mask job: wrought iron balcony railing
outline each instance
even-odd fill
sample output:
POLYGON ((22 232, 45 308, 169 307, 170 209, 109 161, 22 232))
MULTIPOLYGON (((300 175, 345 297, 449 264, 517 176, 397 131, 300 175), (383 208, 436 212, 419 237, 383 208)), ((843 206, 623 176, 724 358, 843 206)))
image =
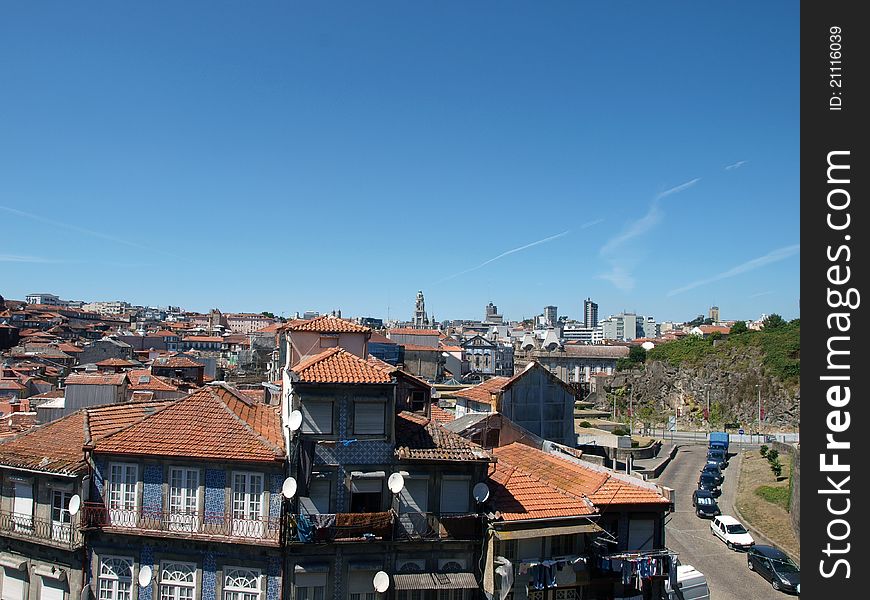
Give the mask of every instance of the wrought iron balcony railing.
POLYGON ((0 532, 3 536, 28 540, 57 547, 74 548, 80 547, 84 541, 75 518, 73 518, 73 522, 58 522, 51 520, 37 518, 13 512, 0 511, 0 532))
POLYGON ((95 528, 107 530, 122 531, 126 533, 167 537, 184 537, 195 539, 231 538, 237 542, 258 544, 264 542, 279 545, 281 538, 281 518, 265 515, 260 518, 231 513, 199 512, 166 512, 139 508, 135 509, 109 508, 101 503, 86 503, 83 508, 82 527, 87 528, 95 528))

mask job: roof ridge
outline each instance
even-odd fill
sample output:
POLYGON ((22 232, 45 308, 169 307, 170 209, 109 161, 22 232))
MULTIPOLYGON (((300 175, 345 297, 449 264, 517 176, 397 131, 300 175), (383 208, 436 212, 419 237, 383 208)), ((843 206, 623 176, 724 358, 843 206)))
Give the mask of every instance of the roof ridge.
MULTIPOLYGON (((148 414, 143 413, 142 417, 125 426, 111 432, 99 438, 97 442, 102 441, 138 425, 149 418, 157 415, 174 405, 183 401, 190 397, 167 401, 166 406, 160 407, 152 413, 148 414)), ((126 403, 121 403, 125 406, 140 404, 148 404, 148 402, 136 403, 128 402, 126 403)), ((101 407, 93 407, 96 409, 120 406, 121 404, 109 405, 101 407)), ((87 407, 84 411, 89 411, 93 409, 87 407)))

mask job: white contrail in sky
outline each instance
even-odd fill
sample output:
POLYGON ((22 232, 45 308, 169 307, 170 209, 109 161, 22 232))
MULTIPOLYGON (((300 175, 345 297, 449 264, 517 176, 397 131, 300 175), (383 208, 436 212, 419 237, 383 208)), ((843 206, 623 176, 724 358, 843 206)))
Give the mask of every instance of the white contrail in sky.
POLYGON ((585 229, 604 222, 605 220, 604 218, 601 218, 585 223, 579 227, 580 230, 585 229))
POLYGON ((40 257, 3 254, 0 254, 0 262, 32 263, 55 263, 68 262, 65 261, 40 257))
POLYGON ((679 288, 670 291, 666 296, 673 296, 703 285, 728 278, 754 270, 770 264, 784 260, 798 253, 800 249, 800 245, 797 244, 773 250, 766 255, 752 259, 723 272, 713 276, 699 280, 679 288))
POLYGON ((749 298, 754 298, 772 294, 776 293, 775 292, 771 290, 771 291, 760 292, 755 294, 750 295, 749 298))
POLYGON ((741 167, 748 162, 745 160, 741 160, 732 164, 725 166, 725 170, 733 170, 741 167))
POLYGON ((564 231, 564 232, 541 239, 504 252, 474 267, 467 269, 446 277, 434 283, 439 284, 459 276, 482 268, 493 262, 520 251, 558 239, 566 235, 571 231, 564 231))

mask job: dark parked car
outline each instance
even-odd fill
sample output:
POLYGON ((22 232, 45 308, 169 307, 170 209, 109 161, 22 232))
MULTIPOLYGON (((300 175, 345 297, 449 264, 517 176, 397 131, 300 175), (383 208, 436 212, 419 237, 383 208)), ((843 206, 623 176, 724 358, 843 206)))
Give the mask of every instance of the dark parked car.
POLYGON ((707 474, 714 477, 718 483, 716 484, 721 484, 724 480, 724 476, 720 468, 716 464, 706 463, 701 471, 702 474, 707 474))
POLYGON ((755 571, 771 583, 773 589, 796 593, 800 582, 800 574, 799 567, 782 551, 774 547, 765 545, 755 545, 748 551, 747 560, 749 569, 755 571))
POLYGON ((714 460, 718 462, 720 468, 724 468, 728 466, 728 460, 726 452, 722 449, 709 449, 707 453, 707 460, 709 461, 714 460))
POLYGON ((721 514, 721 512, 714 498, 714 493, 708 490, 698 489, 693 492, 692 500, 692 504, 698 517, 707 517, 711 518, 721 514))
POLYGON ((698 489, 700 489, 712 492, 714 496, 718 496, 722 493, 719 487, 719 483, 713 475, 702 473, 698 481, 698 489))

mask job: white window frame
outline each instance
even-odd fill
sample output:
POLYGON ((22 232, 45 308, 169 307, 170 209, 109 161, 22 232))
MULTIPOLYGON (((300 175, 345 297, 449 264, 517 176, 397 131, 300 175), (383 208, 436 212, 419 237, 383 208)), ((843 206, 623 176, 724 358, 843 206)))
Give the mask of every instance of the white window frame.
POLYGON ((201 474, 200 469, 190 467, 170 466, 169 471, 169 492, 168 497, 169 527, 170 531, 180 531, 193 532, 198 530, 200 509, 199 489, 201 484, 201 474), (180 486, 176 488, 175 483, 177 474, 181 476, 180 486), (191 483, 195 483, 194 487, 190 487, 191 483), (190 482, 193 475, 194 481, 190 482))
POLYGON ((72 528, 72 517, 69 511, 69 502, 73 494, 71 490, 53 489, 51 493, 51 505, 50 509, 51 515, 51 535, 52 539, 68 542, 70 541, 72 528), (58 510, 58 518, 56 519, 55 510, 56 512, 55 501, 58 495, 60 498, 60 507, 58 510))
POLYGON ((109 479, 107 488, 106 499, 110 522, 114 525, 130 527, 136 526, 137 522, 136 516, 139 508, 138 487, 139 473, 139 465, 135 463, 113 462, 109 464, 109 479), (120 469, 120 478, 116 478, 116 469, 120 469), (132 471, 132 485, 129 475, 132 471))
POLYGON ((262 572, 260 569, 236 566, 225 566, 223 569, 223 577, 222 596, 223 600, 260 600, 262 593, 262 572), (232 577, 237 582, 242 575, 253 576, 255 583, 254 587, 246 587, 238 585, 233 585, 230 581, 232 577))
POLYGON ((159 595, 158 600, 195 600, 197 596, 197 588, 196 584, 197 574, 197 564, 178 561, 161 561, 160 565, 159 588, 159 595), (181 595, 184 590, 190 590, 189 594, 181 595), (182 574, 184 579, 177 577, 182 574))
POLYGON ((247 471, 233 471, 231 475, 231 497, 232 531, 234 536, 259 538, 264 536, 265 493, 266 478, 264 473, 247 471), (244 481, 244 490, 242 499, 237 498, 236 482, 238 477, 242 477, 244 481), (252 481, 258 477, 260 481, 260 489, 258 495, 252 492, 252 481))
POLYGON ((133 570, 134 562, 132 557, 108 555, 100 557, 99 570, 97 588, 97 596, 98 600, 132 600, 133 578, 133 570), (130 573, 129 577, 121 576, 116 572, 104 573, 104 569, 109 562, 117 562, 126 563, 129 568, 130 573), (108 584, 107 590, 102 587, 104 583, 108 584), (121 589, 123 585, 126 589, 121 589))

